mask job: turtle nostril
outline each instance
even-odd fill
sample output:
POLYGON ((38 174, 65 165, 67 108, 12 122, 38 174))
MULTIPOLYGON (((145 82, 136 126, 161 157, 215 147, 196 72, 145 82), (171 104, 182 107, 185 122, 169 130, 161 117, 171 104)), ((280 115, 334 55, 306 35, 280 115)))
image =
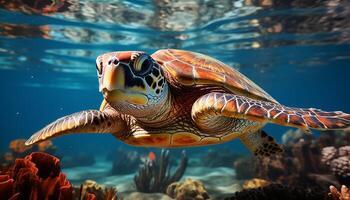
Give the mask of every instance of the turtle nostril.
POLYGON ((115 58, 112 59, 108 61, 108 64, 111 65, 112 63, 116 66, 120 65, 119 64, 119 60, 115 58))

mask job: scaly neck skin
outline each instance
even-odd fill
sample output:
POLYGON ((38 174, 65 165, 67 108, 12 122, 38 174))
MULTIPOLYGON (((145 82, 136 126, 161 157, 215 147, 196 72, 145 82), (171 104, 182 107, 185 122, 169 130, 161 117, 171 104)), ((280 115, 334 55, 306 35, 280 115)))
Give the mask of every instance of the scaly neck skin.
POLYGON ((147 115, 137 117, 137 120, 143 124, 152 127, 160 127, 168 123, 169 123, 170 118, 169 117, 171 113, 172 103, 172 97, 168 87, 162 92, 165 92, 164 97, 163 99, 162 99, 157 103, 148 108, 147 115))

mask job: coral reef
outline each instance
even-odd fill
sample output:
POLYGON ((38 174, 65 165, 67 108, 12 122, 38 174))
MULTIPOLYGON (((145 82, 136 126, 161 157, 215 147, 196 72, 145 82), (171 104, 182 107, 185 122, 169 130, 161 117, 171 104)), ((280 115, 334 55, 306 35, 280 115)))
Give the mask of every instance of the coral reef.
POLYGON ((232 166, 232 162, 236 160, 236 159, 240 157, 240 155, 232 153, 230 150, 231 149, 209 149, 205 155, 203 156, 201 160, 203 165, 207 167, 230 167, 232 166))
POLYGON ((329 197, 333 200, 350 200, 350 192, 349 188, 344 185, 343 184, 339 192, 336 188, 337 187, 331 186, 330 185, 330 190, 329 197))
POLYGON ((78 154, 77 154, 66 156, 63 157, 61 162, 63 167, 66 168, 68 168, 80 166, 89 166, 94 164, 95 163, 95 159, 92 155, 84 153, 80 153, 78 154))
POLYGON ((169 185, 166 192, 168 196, 177 200, 187 200, 191 199, 196 200, 204 200, 209 199, 209 196, 202 182, 196 180, 188 179, 187 179, 183 182, 175 182, 169 185))
POLYGON ((46 141, 30 146, 26 146, 25 143, 26 139, 17 139, 12 141, 11 141, 9 145, 9 152, 4 153, 0 158, 0 162, 1 166, 8 166, 12 164, 17 158, 22 158, 31 153, 36 152, 43 152, 51 154, 55 154, 56 150, 56 148, 51 141, 46 141))
POLYGON ((30 146, 26 146, 25 144, 25 140, 23 139, 18 139, 11 141, 9 145, 9 149, 14 153, 22 154, 23 153, 30 150, 31 148, 30 146))
POLYGON ((242 190, 241 192, 237 192, 231 197, 225 200, 282 200, 280 199, 287 200, 319 200, 326 199, 327 195, 326 191, 319 188, 313 188, 295 187, 287 186, 279 184, 271 184, 267 186, 254 189, 242 190))
MULTIPOLYGON (((39 199, 66 200, 73 199, 73 189, 66 177, 61 171, 60 166, 59 159, 46 153, 38 152, 34 152, 22 159, 16 159, 15 164, 6 171, 1 171, 1 178, 0 194, 13 198, 34 200, 39 199)), ((1 199, 7 199, 5 198, 0 198, 1 199)))
POLYGON ((12 191, 14 190, 14 180, 9 177, 11 176, 7 175, 0 175, 0 199, 4 199, 15 200, 19 198, 20 193, 12 191))
MULTIPOLYGON (((325 188, 331 185, 339 186, 341 182, 344 183, 345 177, 348 177, 349 161, 348 163, 349 157, 344 157, 333 162, 332 171, 334 171, 334 176, 330 171, 327 165, 326 159, 332 159, 337 153, 333 152, 328 149, 327 155, 322 155, 321 150, 328 145, 340 146, 338 145, 343 143, 339 138, 346 139, 347 137, 341 132, 330 132, 322 133, 320 137, 317 138, 312 135, 300 135, 300 130, 296 130, 295 137, 293 137, 293 132, 289 131, 282 137, 285 143, 285 150, 283 155, 277 155, 269 157, 257 158, 248 158, 238 159, 234 164, 237 174, 237 179, 249 179, 255 177, 274 182, 291 185, 297 184, 303 186, 320 186, 325 188), (336 177, 335 175, 343 178, 341 179, 336 177)), ((342 149, 341 153, 345 155, 349 150, 342 149)))
POLYGON ((322 150, 322 157, 321 161, 326 165, 337 178, 341 184, 343 184, 350 185, 350 146, 344 146, 339 148, 333 147, 335 146, 331 146, 329 147, 324 147, 322 150))
POLYGON ((270 182, 263 179, 253 178, 255 179, 252 179, 244 181, 242 185, 243 189, 251 189, 255 188, 264 187, 270 184, 270 182))
POLYGON ((99 185, 93 181, 87 181, 78 188, 73 188, 69 181, 67 180, 65 175, 61 171, 60 162, 58 158, 42 152, 34 152, 24 158, 18 158, 13 165, 6 169, 0 170, 0 199, 18 200, 16 199, 36 200, 40 199, 47 200, 118 200, 117 192, 115 188, 107 188, 99 185))
POLYGON ((111 174, 127 174, 134 173, 141 163, 141 158, 140 154, 136 151, 119 151, 117 155, 119 156, 114 156, 112 169, 111 170, 111 174))
POLYGON ((96 182, 92 180, 87 180, 82 184, 81 185, 80 190, 80 194, 79 196, 84 198, 91 195, 92 194, 98 199, 104 199, 104 188, 96 182))
POLYGON ((75 188, 75 193, 79 194, 80 195, 75 195, 79 197, 74 199, 80 200, 82 199, 87 200, 118 200, 119 198, 117 195, 117 190, 113 187, 108 188, 98 184, 98 183, 92 180, 86 180, 81 186, 80 188, 75 188))
POLYGON ((183 151, 182 156, 180 163, 178 167, 172 175, 170 175, 170 168, 171 170, 170 162, 169 151, 162 150, 161 155, 157 158, 153 160, 149 159, 142 165, 140 167, 137 175, 135 175, 134 180, 136 187, 137 191, 148 193, 160 192, 165 193, 167 188, 170 184, 179 180, 183 175, 187 166, 188 159, 183 151))

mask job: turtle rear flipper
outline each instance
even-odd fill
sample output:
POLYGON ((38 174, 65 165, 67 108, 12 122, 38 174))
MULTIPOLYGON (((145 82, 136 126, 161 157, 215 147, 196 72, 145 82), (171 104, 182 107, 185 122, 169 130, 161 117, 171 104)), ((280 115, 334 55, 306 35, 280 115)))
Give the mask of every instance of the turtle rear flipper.
POLYGON ((240 138, 242 142, 250 151, 254 153, 255 156, 269 156, 283 152, 283 150, 282 146, 276 143, 273 137, 269 136, 267 133, 262 130, 255 132, 251 133, 251 132, 244 133, 240 135, 240 138))
POLYGON ((101 111, 95 110, 88 110, 79 112, 66 116, 62 117, 51 123, 31 136, 25 143, 27 145, 31 145, 35 143, 50 139, 59 136, 72 133, 113 133, 121 131, 125 127, 124 124, 125 122, 121 119, 119 115, 115 113, 109 113, 101 111))

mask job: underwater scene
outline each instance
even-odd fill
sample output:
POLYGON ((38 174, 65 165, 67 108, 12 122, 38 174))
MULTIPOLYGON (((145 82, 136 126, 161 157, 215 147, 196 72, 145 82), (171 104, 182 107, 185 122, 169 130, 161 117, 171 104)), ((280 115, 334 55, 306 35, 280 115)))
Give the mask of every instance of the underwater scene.
POLYGON ((152 0, 0 0, 0 89, 2 94, 0 104, 0 200, 169 200, 173 199, 182 200, 290 200, 350 200, 350 113, 350 84, 350 2, 345 0, 152 0))

